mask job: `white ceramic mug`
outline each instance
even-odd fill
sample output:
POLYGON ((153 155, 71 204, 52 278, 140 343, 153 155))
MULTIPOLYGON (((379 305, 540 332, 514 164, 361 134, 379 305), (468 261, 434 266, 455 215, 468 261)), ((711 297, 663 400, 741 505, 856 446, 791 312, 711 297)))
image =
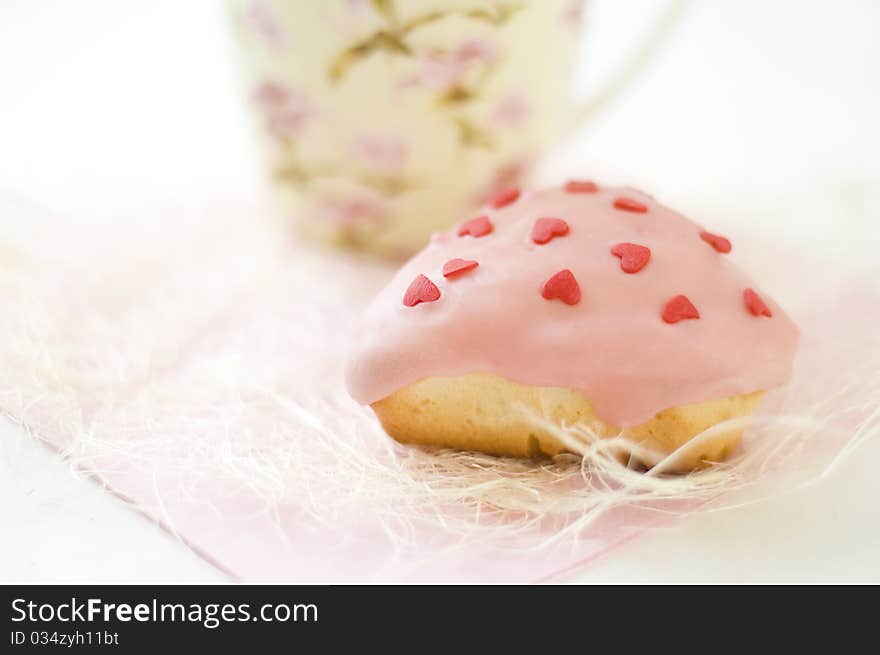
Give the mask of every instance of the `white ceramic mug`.
POLYGON ((265 140, 270 175, 284 207, 308 235, 327 241, 392 255, 407 255, 423 245, 430 233, 462 218, 499 188, 521 185, 533 161, 571 126, 579 111, 570 98, 570 79, 581 26, 583 0, 229 0, 234 30, 243 50, 249 91, 265 140))

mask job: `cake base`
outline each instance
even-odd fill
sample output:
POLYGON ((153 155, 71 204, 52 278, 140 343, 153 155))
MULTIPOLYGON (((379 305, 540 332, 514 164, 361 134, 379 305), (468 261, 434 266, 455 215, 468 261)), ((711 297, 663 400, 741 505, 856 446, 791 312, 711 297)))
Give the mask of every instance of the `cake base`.
MULTIPOLYGON (((535 425, 512 406, 520 404, 555 423, 584 423, 603 437, 617 436, 621 431, 598 418, 586 397, 578 391, 563 388, 525 386, 493 374, 476 373, 463 376, 426 378, 403 388, 372 405, 386 432, 400 442, 483 452, 496 455, 523 457, 553 456, 570 450, 547 430, 535 425)), ((756 409, 763 391, 664 409, 647 422, 623 430, 624 436, 658 455, 641 454, 638 458, 648 468, 708 428, 729 419, 748 416, 756 409)), ((737 427, 707 438, 698 445, 683 451, 668 470, 681 472, 695 469, 707 463, 723 461, 738 444, 744 428, 737 427)))

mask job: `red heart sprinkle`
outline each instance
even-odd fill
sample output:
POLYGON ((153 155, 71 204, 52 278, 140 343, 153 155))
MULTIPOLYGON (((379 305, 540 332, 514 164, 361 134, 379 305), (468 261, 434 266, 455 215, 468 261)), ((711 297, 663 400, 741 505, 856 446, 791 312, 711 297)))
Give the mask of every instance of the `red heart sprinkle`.
POLYGON ((571 180, 565 184, 565 191, 571 193, 594 193, 598 191, 598 185, 591 181, 585 181, 571 180))
POLYGON ((569 226, 566 221, 558 218, 548 217, 543 217, 536 220, 532 228, 531 239, 537 244, 546 244, 556 236, 566 236, 569 232, 569 226))
POLYGON ((420 274, 412 281, 404 295, 403 300, 403 304, 408 307, 412 307, 422 302, 432 302, 438 300, 441 294, 437 286, 428 278, 420 274))
POLYGON ((487 235, 493 231, 493 225, 487 216, 482 215, 465 222, 460 227, 457 234, 460 236, 470 235, 476 238, 487 235))
POLYGON ((614 200, 614 207, 621 210, 637 213, 645 213, 648 211, 648 207, 642 203, 627 197, 619 197, 614 200))
POLYGON ((620 258, 620 265, 622 270, 626 273, 634 274, 638 272, 644 268, 650 260, 651 252, 649 248, 641 245, 630 243, 618 243, 612 247, 610 251, 612 255, 620 258))
POLYGON ((688 319, 696 319, 700 318, 699 312, 689 299, 684 295, 677 295, 668 301, 664 307, 662 314, 663 321, 670 324, 674 324, 681 320, 688 319))
POLYGON ((492 195, 489 201, 489 206, 495 209, 499 209, 516 201, 520 195, 520 190, 513 188, 509 189, 503 189, 498 191, 492 195))
POLYGON ((579 285, 572 272, 567 269, 563 269, 552 276, 544 283, 541 290, 541 294, 544 298, 549 300, 558 299, 569 305, 577 305, 581 298, 581 294, 579 285))
POLYGON ((703 230, 700 234, 700 238, 713 247, 718 253, 729 253, 732 248, 730 241, 726 238, 703 230))
POLYGON ((752 315, 757 316, 761 316, 772 317, 772 312, 757 293, 750 288, 744 290, 743 295, 745 306, 752 315))
POLYGON ((442 271, 443 277, 448 277, 474 269, 479 265, 477 261, 473 260, 466 260, 459 258, 455 258, 446 262, 443 267, 442 271))

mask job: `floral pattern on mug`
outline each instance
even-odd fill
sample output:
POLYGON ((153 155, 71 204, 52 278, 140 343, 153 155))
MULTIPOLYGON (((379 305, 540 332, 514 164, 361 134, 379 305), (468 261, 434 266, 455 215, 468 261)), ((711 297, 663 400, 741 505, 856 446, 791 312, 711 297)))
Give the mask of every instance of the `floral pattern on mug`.
POLYGON ((527 122, 531 113, 531 103, 527 94, 518 90, 511 90, 502 96, 495 105, 492 111, 491 117, 495 124, 506 127, 515 128, 522 126, 527 122))
POLYGON ((446 91, 459 85, 477 64, 494 62, 498 55, 498 49, 493 43, 484 39, 469 39, 462 42, 451 53, 430 53, 422 57, 415 72, 401 79, 397 84, 397 88, 402 89, 423 86, 446 91))
POLYGON ((270 134, 281 140, 289 140, 297 136, 303 131, 314 112, 311 102, 305 94, 290 87, 273 81, 264 81, 258 85, 254 93, 254 99, 265 118, 265 127, 270 134))
POLYGON ((348 13, 360 18, 366 17, 370 10, 370 2, 367 0, 344 0, 344 5, 348 13))
POLYGON ((287 0, 233 0, 236 34, 245 49, 254 108, 263 127, 266 159, 272 179, 288 212, 314 237, 342 245, 365 248, 386 254, 410 252, 420 246, 430 232, 443 228, 500 188, 520 185, 531 156, 552 140, 568 119, 567 92, 576 32, 561 27, 561 14, 578 8, 568 0, 433 0, 422 2, 399 0, 325 0, 316 3, 287 0))
POLYGON ((287 38, 282 25, 268 2, 264 0, 254 0, 247 9, 245 13, 245 18, 252 31, 267 45, 274 50, 279 50, 285 46, 287 38))
POLYGON ((369 195, 358 195, 342 198, 327 198, 320 207, 318 213, 321 220, 328 222, 342 229, 349 230, 368 224, 380 222, 387 217, 388 212, 384 202, 379 198, 369 195))
POLYGON ((394 134, 367 134, 359 137, 353 145, 353 153, 356 158, 369 168, 377 173, 389 175, 398 173, 405 167, 409 154, 409 141, 402 137, 394 134))
POLYGON ((488 184, 482 188, 469 200, 469 204, 477 206, 484 205, 492 195, 503 189, 516 188, 521 186, 527 177, 532 165, 532 159, 528 157, 520 157, 501 166, 495 170, 488 184))
POLYGON ((569 0, 564 7, 560 15, 560 21, 563 25, 570 26, 574 29, 578 29, 583 19, 585 8, 585 0, 569 0))

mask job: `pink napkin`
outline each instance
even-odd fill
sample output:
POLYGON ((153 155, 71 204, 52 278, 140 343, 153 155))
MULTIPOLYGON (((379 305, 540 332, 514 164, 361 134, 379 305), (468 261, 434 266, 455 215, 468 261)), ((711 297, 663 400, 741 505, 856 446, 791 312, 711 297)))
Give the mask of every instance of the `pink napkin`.
MULTIPOLYGON (((722 486, 688 497, 623 495, 580 505, 586 483, 574 461, 534 464, 501 460, 488 464, 402 448, 383 435, 370 413, 347 398, 341 383, 342 368, 360 311, 393 271, 391 266, 353 255, 301 245, 260 204, 220 196, 204 206, 192 201, 155 203, 119 216, 57 217, 18 203, 1 208, 18 228, 0 237, 0 408, 114 492, 127 499, 232 577, 249 581, 328 582, 521 582, 554 579, 573 571, 652 527, 710 503, 738 502, 722 486), (573 501, 567 506, 560 485, 570 485, 573 501), (553 489, 553 511, 539 510, 553 489)), ((797 448, 767 457, 733 486, 740 491, 779 472, 803 471, 803 482, 877 430, 878 351, 872 331, 880 312, 880 295, 868 276, 838 276, 813 289, 799 275, 777 276, 771 289, 805 331, 797 377, 788 390, 772 394, 748 441, 766 446, 787 416, 786 430, 798 433, 797 448)))

